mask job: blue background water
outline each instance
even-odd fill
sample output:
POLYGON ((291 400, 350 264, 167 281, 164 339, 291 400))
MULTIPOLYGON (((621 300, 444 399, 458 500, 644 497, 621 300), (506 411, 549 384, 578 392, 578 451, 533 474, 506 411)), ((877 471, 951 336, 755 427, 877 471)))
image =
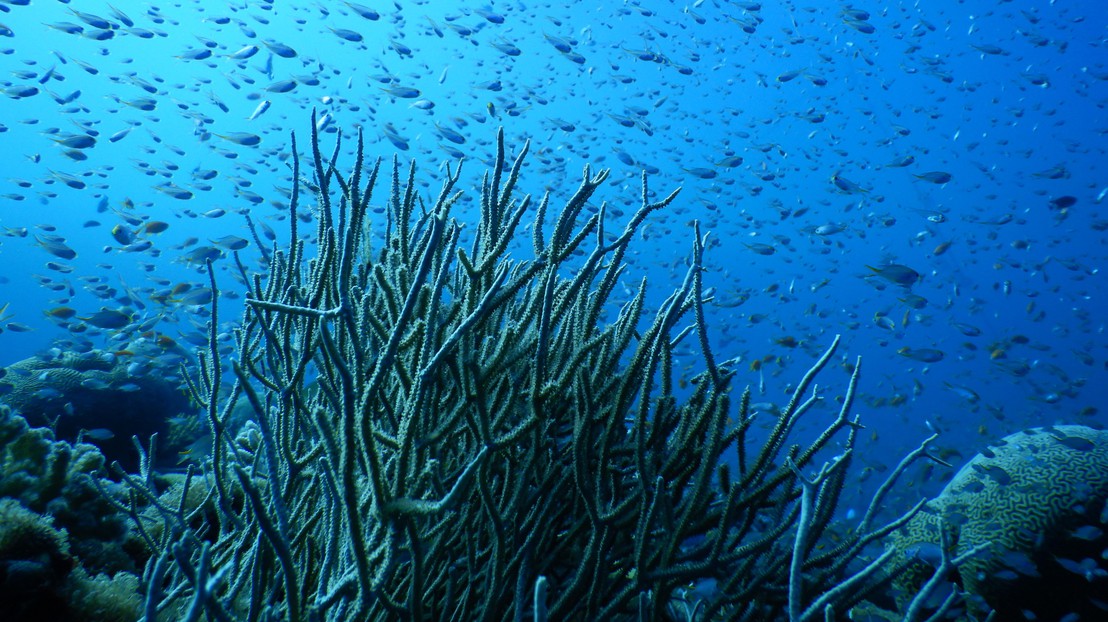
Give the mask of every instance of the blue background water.
MULTIPOLYGON (((1105 11, 1099 1, 871 3, 869 17, 838 3, 718 2, 494 3, 481 12, 464 2, 368 2, 380 19, 363 18, 343 2, 254 2, 104 3, 80 2, 1 2, 0 74, 6 97, 0 97, 0 225, 0 305, 7 303, 0 338, 0 366, 31 355, 60 338, 69 348, 123 342, 119 333, 43 316, 64 302, 85 318, 101 307, 119 308, 125 285, 144 305, 136 320, 183 344, 198 337, 207 307, 150 300, 176 283, 206 283, 200 264, 182 262, 183 254, 229 234, 249 238, 240 210, 271 226, 285 242, 290 131, 306 146, 311 108, 334 117, 324 133, 326 148, 341 127, 349 154, 355 128, 363 127, 370 153, 389 159, 398 147, 383 132, 388 126, 408 144, 400 161, 418 160, 426 196, 436 192, 444 163, 466 154, 462 186, 471 190, 455 214, 470 220, 497 126, 504 126, 510 150, 533 141, 520 188, 560 204, 574 191, 585 163, 613 168, 603 191, 614 231, 638 206, 640 171, 648 168, 653 192, 683 187, 677 202, 653 218, 634 246, 633 273, 648 275, 654 305, 683 278, 695 219, 711 234, 706 283, 717 289, 709 315, 717 359, 740 358, 738 383, 755 386, 754 401, 777 403, 836 333, 844 337, 836 363, 864 359, 858 411, 866 424, 862 476, 884 469, 936 428, 941 453, 957 464, 985 443, 1027 426, 1066 422, 1101 426, 1108 393, 1104 306, 1106 101, 1105 11), (170 223, 145 252, 123 252, 110 231, 127 217, 170 223), (923 276, 909 292, 925 300, 910 308, 907 290, 867 270, 891 263, 909 266, 923 276), (35 235, 52 232, 65 238, 78 257, 65 262, 35 243, 35 235), (97 137, 77 161, 55 140, 70 134, 97 137), (902 348, 942 350, 942 361, 927 363, 897 354, 902 348), (248 147, 223 138, 237 131, 256 134, 261 144, 248 147), (950 172, 951 181, 939 185, 913 176, 935 171, 950 172), (295 58, 277 57, 265 43, 291 46, 295 58), (246 61, 228 57, 250 44, 261 50, 246 61), (749 363, 764 358, 765 393, 749 363), (55 173, 77 176, 87 187, 68 188, 55 173), (287 94, 266 90, 288 78, 298 84, 287 94), (414 99, 389 95, 397 86, 420 90, 414 99), (166 184, 189 190, 189 200, 167 195, 166 184), (101 300, 91 290, 106 283, 117 293, 101 300), (1050 204, 1063 195, 1077 198, 1067 210, 1050 204), (273 103, 263 115, 248 120, 262 99, 273 103), (437 125, 459 133, 465 144, 452 143, 437 125), (45 266, 50 260, 73 269, 66 274, 45 266), (218 171, 210 182, 197 178, 197 170, 218 171), (910 155, 914 164, 889 166, 910 155)), ((838 365, 821 380, 828 398, 841 394, 847 373, 838 365)), ((238 292, 230 258, 216 260, 221 290, 238 292)), ((689 376, 701 367, 692 344, 680 361, 689 376)), ((238 300, 227 298, 221 320, 234 319, 238 300)), ((810 425, 824 425, 833 409, 825 408, 810 425)), ((242 253, 256 267, 254 244, 242 253)))

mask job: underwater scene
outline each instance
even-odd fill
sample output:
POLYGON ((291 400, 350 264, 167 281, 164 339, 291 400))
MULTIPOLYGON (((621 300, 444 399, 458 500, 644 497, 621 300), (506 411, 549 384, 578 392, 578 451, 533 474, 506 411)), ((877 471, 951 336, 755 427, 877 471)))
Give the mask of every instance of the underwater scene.
POLYGON ((422 0, 0 1, 0 620, 190 621, 443 620, 969 620, 1108 620, 1108 286, 1101 266, 1108 256, 1108 11, 1096 0, 876 2, 624 1, 567 2, 422 0))

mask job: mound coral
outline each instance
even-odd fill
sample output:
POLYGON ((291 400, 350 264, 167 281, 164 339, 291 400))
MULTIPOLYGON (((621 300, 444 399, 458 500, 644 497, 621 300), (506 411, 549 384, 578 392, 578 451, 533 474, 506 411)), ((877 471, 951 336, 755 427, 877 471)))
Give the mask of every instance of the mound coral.
POLYGON ((20 416, 4 405, 0 405, 0 497, 16 501, 29 511, 51 518, 53 525, 67 532, 71 553, 81 560, 83 567, 95 572, 135 571, 137 562, 141 565, 147 554, 139 541, 130 541, 130 524, 127 513, 118 511, 113 498, 120 499, 126 497, 119 485, 106 479, 105 459, 95 446, 83 443, 74 445, 63 441, 56 441, 49 429, 32 427, 20 416))

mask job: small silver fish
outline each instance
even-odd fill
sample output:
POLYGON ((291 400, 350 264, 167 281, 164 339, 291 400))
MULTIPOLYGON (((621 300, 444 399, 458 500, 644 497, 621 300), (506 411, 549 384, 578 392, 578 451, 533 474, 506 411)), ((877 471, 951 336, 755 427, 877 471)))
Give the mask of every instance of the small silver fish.
POLYGON ((264 100, 260 102, 253 112, 247 119, 249 121, 253 120, 259 117, 263 114, 270 108, 271 104, 271 100, 264 100))
POLYGON ((115 437, 115 433, 106 428, 97 428, 89 430, 82 430, 80 436, 81 438, 96 441, 105 441, 110 440, 115 437))

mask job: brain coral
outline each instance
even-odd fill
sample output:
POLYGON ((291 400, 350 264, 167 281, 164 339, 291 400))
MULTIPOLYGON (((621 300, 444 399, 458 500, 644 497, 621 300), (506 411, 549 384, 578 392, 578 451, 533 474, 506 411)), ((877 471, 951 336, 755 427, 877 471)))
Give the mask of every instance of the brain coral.
POLYGON ((905 559, 914 559, 913 566, 896 582, 902 607, 937 563, 939 531, 944 525, 953 534, 953 557, 988 541, 992 547, 962 564, 955 579, 966 590, 971 611, 982 613, 994 608, 1001 619, 1025 619, 1026 613, 1034 613, 1040 619, 1058 619, 1073 612, 1085 619, 1104 619, 1108 605, 1108 563, 1101 555, 1108 544, 1105 525, 1108 521, 1108 432, 1075 425, 1030 429, 1012 434, 976 456, 956 474, 946 488, 891 541, 905 559))

